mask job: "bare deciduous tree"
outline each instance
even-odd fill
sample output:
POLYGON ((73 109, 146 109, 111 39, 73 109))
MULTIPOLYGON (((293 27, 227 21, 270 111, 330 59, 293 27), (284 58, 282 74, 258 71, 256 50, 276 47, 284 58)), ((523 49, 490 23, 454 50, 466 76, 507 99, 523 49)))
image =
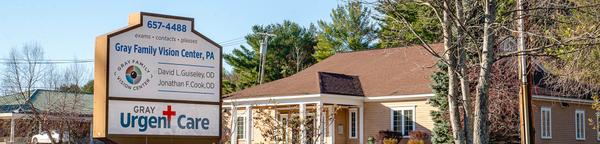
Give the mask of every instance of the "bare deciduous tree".
POLYGON ((421 35, 414 31, 413 27, 403 15, 397 12, 392 15, 381 15, 389 19, 394 20, 404 28, 413 33, 421 42, 421 46, 448 66, 449 85, 448 96, 450 122, 455 143, 477 143, 482 144, 489 143, 490 139, 489 133, 490 91, 493 78, 494 64, 502 59, 520 55, 541 56, 558 56, 588 49, 592 46, 599 46, 600 33, 596 28, 600 26, 597 20, 598 15, 573 15, 573 13, 583 13, 596 11, 597 7, 600 3, 596 1, 573 0, 569 1, 557 0, 541 0, 527 1, 522 9, 516 7, 514 1, 504 1, 486 0, 482 1, 466 0, 443 0, 439 1, 425 0, 380 0, 378 5, 384 9, 394 9, 394 4, 410 2, 418 3, 433 10, 442 27, 444 43, 444 51, 437 51, 424 41, 421 35), (527 45, 525 51, 515 51, 514 46, 503 50, 500 45, 507 41, 514 40, 517 32, 516 21, 524 18, 527 27, 523 32, 526 36, 527 45), (466 70, 476 69, 477 75, 469 75, 466 70), (458 109, 461 105, 464 112, 461 118, 454 118, 460 116, 458 109), (473 80, 475 91, 471 91, 469 80, 473 80), (585 23, 585 27, 581 28, 582 20, 594 21, 585 23), (462 91, 462 102, 459 98, 459 90, 462 91), (469 97, 474 97, 474 101, 470 101, 469 97), (472 106, 474 113, 470 114, 472 106), (464 120, 461 126, 459 120, 464 120), (522 12, 523 16, 516 13, 522 12))
POLYGON ((57 70, 57 66, 44 58, 44 51, 39 45, 33 44, 29 44, 19 49, 12 49, 9 55, 9 59, 4 63, 5 69, 5 73, 2 77, 5 93, 15 96, 15 100, 19 103, 24 111, 25 115, 22 119, 30 119, 32 123, 26 126, 33 128, 37 125, 40 130, 50 135, 54 132, 58 133, 58 139, 51 138, 51 143, 64 143, 63 138, 69 138, 69 141, 73 141, 75 137, 86 137, 89 130, 89 119, 90 115, 84 115, 85 110, 91 111, 91 108, 86 109, 90 105, 84 102, 83 94, 78 87, 84 83, 87 72, 80 64, 74 64, 62 71, 57 70), (38 94, 38 99, 43 98, 47 101, 43 103, 35 102, 31 98, 32 94, 40 89, 47 89, 48 93, 38 94))

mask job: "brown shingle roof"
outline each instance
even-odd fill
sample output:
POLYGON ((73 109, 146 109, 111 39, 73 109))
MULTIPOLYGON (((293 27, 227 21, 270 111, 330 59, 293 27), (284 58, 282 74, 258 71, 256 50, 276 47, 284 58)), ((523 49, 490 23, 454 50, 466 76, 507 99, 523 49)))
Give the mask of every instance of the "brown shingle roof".
MULTIPOLYGON (((424 49, 420 46, 410 46, 408 47, 393 48, 359 51, 355 52, 339 53, 291 76, 267 83, 248 88, 228 95, 227 99, 232 98, 243 98, 273 96, 285 96, 311 94, 317 94, 322 93, 319 81, 319 72, 325 72, 356 76, 360 79, 360 84, 363 94, 368 97, 381 96, 419 94, 427 94, 432 93, 430 86, 430 77, 435 69, 435 64, 437 59, 432 56, 424 49)), ((441 44, 430 45, 439 52, 442 48, 441 44)))

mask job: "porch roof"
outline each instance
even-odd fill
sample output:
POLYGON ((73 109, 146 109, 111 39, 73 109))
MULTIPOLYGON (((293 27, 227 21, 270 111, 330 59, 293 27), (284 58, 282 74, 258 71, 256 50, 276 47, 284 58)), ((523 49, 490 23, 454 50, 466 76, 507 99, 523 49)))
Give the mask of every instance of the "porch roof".
MULTIPOLYGON (((420 46, 410 46, 394 48, 380 49, 351 52, 339 53, 324 60, 291 76, 263 84, 255 86, 226 95, 225 99, 251 98, 315 94, 334 94, 371 97, 399 95, 430 94, 432 93, 430 86, 430 76, 435 70, 435 64, 437 59, 420 46)), ((432 44, 431 46, 440 54, 443 48, 441 44, 432 44)))

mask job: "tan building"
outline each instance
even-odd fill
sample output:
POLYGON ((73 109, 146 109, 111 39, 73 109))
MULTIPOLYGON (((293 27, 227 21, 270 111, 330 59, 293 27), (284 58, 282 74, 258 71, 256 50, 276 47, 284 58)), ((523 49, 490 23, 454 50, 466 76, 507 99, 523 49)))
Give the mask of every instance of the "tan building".
POLYGON ((554 96, 534 95, 533 108, 534 123, 536 138, 536 143, 548 143, 575 144, 582 143, 580 144, 600 143, 600 133, 593 123, 598 123, 598 119, 599 113, 592 109, 591 106, 592 100, 579 99, 559 97, 554 96))
MULTIPOLYGON (((430 87, 431 83, 430 77, 435 70, 436 59, 419 46, 383 49, 343 53, 339 53, 289 77, 267 83, 242 90, 229 95, 224 100, 223 106, 229 114, 224 123, 225 131, 232 143, 245 144, 250 143, 299 142, 334 143, 338 144, 353 143, 365 144, 370 136, 376 138, 380 130, 389 130, 398 132, 405 135, 404 143, 408 138, 408 133, 412 131, 419 131, 430 133, 434 126, 429 112, 435 109, 427 103, 428 99, 434 95, 430 87), (288 123, 291 119, 299 121, 300 130, 289 132, 272 125, 295 126, 288 123), (273 138, 272 135, 285 136, 287 138, 273 138)), ((562 97, 534 95, 536 135, 537 143, 596 143, 597 133, 587 124, 579 123, 574 121, 593 117, 596 113, 591 110, 590 100, 575 99, 562 97), (540 123, 540 118, 544 114, 551 115, 546 124, 540 123), (546 134, 543 138, 540 132, 540 125, 552 134, 546 134)), ((433 44, 434 49, 441 50, 441 44, 433 44)))

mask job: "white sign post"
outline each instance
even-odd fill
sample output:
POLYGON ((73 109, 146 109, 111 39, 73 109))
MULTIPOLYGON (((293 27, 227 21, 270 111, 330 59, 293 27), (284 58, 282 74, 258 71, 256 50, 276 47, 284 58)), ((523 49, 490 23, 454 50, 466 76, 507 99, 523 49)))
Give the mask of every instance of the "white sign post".
POLYGON ((221 90, 221 46, 212 41, 194 30, 194 20, 190 18, 147 13, 138 13, 130 15, 130 25, 124 29, 98 37, 96 47, 94 106, 94 138, 108 138, 122 136, 160 136, 220 138, 221 134, 221 90))

